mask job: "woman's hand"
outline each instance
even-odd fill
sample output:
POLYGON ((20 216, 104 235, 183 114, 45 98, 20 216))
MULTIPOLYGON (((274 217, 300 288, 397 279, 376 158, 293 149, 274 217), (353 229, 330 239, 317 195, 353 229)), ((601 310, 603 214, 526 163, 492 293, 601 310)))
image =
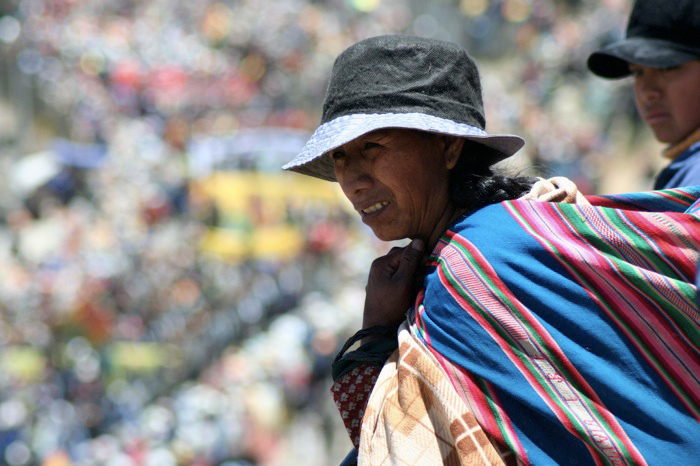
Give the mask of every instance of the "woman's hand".
POLYGON ((414 239, 408 246, 401 248, 395 247, 387 254, 374 260, 370 269, 366 292, 366 297, 363 320, 363 328, 379 325, 391 327, 399 326, 406 312, 413 303, 415 297, 414 280, 416 271, 423 256, 424 242, 419 239, 414 239))

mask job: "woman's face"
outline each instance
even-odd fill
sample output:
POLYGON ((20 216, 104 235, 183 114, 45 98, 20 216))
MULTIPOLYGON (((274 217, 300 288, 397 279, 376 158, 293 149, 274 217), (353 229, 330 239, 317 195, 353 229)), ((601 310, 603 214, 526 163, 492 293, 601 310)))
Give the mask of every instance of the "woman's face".
POLYGON ((637 106, 642 118, 649 124, 659 142, 674 144, 680 142, 696 129, 700 127, 700 60, 693 60, 676 67, 666 69, 654 68, 640 65, 630 64, 630 70, 634 78, 635 83, 634 87, 637 106))
POLYGON ((420 238, 427 241, 434 235, 436 228, 444 228, 445 218, 452 215, 448 194, 448 181, 449 171, 457 161, 461 147, 460 140, 410 130, 393 128, 378 130, 355 139, 331 153, 334 164, 336 177, 343 191, 361 217, 363 222, 370 227, 378 238, 387 241, 409 238, 420 238))

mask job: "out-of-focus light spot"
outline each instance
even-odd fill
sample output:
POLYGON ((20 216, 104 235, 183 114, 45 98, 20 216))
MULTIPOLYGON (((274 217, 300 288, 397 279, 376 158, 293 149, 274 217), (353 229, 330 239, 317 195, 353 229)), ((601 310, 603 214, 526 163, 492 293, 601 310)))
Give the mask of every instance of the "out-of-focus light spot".
POLYGON ((312 344, 314 349, 318 354, 325 355, 329 355, 335 351, 337 347, 337 340, 336 336, 332 332, 325 330, 318 330, 314 335, 312 340, 312 344))
POLYGON ((201 291, 199 287, 195 281, 191 279, 182 279, 176 283, 173 289, 173 297, 179 305, 188 306, 194 306, 196 302, 200 297, 201 291))
POLYGON ((506 0, 502 8, 502 15, 507 21, 517 23, 526 21, 532 15, 532 8, 529 0, 506 0))
POLYGON ((358 11, 365 12, 370 12, 376 9, 380 4, 382 0, 350 0, 351 6, 358 11))
POLYGON ((80 67, 83 72, 89 75, 93 76, 97 75, 104 70, 106 65, 106 61, 104 57, 100 54, 92 53, 86 53, 81 56, 80 61, 80 67))
POLYGON ((265 59, 261 56, 257 54, 250 54, 241 60, 240 67, 240 72, 254 82, 258 81, 266 74, 267 66, 265 59))
POLYGON ((488 15, 483 15, 476 18, 472 25, 467 29, 467 33, 472 37, 476 39, 483 40, 492 35, 496 27, 493 20, 488 17, 488 15))
POLYGON ((9 400, 0 404, 0 428, 7 430, 21 425, 26 421, 27 415, 27 410, 23 403, 17 400, 9 400))
POLYGON ((11 16, 5 16, 0 19, 0 41, 9 44, 13 43, 19 36, 21 31, 21 26, 19 21, 15 18, 11 16))
POLYGON ((413 25, 413 29, 416 35, 430 38, 435 37, 440 29, 440 26, 436 18, 430 15, 425 14, 417 17, 414 21, 413 25))
POLYGON ((56 451, 58 452, 53 452, 47 455, 42 462, 42 466, 70 466, 71 464, 70 458, 66 452, 62 451, 56 451))
POLYGON ((205 37, 211 42, 219 42, 226 38, 231 31, 233 22, 233 14, 230 8, 226 5, 222 3, 215 3, 209 7, 204 17, 202 24, 202 31, 205 37))
POLYGON ((78 336, 71 339, 66 346, 65 351, 66 355, 73 360, 79 360, 88 357, 93 350, 91 345, 86 338, 81 336, 78 336))
POLYGON ((488 0, 460 0, 460 9, 462 13, 466 16, 472 17, 476 17, 480 16, 485 13, 488 7, 488 0))
POLYGON ((8 445, 5 451, 5 458, 8 464, 12 466, 22 466, 28 464, 31 458, 31 452, 28 447, 24 442, 18 440, 8 445))
POLYGON ((42 77, 49 81, 58 82, 63 75, 64 69, 63 63, 58 58, 52 57, 46 57, 43 59, 42 72, 42 77))
POLYGON ((41 70, 43 59, 39 52, 33 49, 25 49, 18 55, 17 62, 18 66, 23 73, 30 74, 37 74, 41 70))
MULTIPOLYGON (((35 347, 17 345, 19 346, 5 347, 0 355, 0 370, 3 373, 15 378, 21 382, 35 382, 41 378, 42 372, 46 364, 45 356, 35 347)), ((5 419, 3 409, 10 405, 4 404, 0 406, 0 429, 5 419)))
POLYGON ((141 83, 142 75, 142 70, 139 64, 135 61, 128 61, 128 60, 114 65, 110 74, 112 81, 117 85, 135 89, 138 88, 141 83))
POLYGON ((214 120, 211 129, 212 133, 225 134, 235 134, 239 130, 240 126, 240 122, 238 118, 233 114, 229 113, 222 113, 217 116, 214 120))
POLYGON ((89 357, 82 361, 75 368, 74 372, 78 379, 79 380, 84 383, 89 383, 95 381, 100 375, 100 364, 99 360, 95 357, 89 357))
POLYGON ((63 400, 53 400, 48 407, 48 414, 47 419, 50 419, 54 423, 59 424, 69 423, 74 421, 76 416, 76 409, 70 402, 63 400))
POLYGON ((259 322, 263 315, 263 310, 260 302, 251 297, 247 297, 240 301, 238 308, 238 315, 242 321, 248 324, 255 324, 259 322))

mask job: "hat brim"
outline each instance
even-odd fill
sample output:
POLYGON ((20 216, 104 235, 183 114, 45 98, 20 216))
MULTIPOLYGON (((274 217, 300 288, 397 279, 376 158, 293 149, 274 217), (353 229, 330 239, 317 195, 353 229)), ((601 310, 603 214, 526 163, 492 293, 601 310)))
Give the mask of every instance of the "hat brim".
POLYGON ((353 114, 341 116, 322 125, 316 130, 298 155, 291 161, 281 168, 330 181, 336 181, 332 159, 327 153, 363 135, 375 130, 386 128, 397 128, 412 129, 461 137, 472 140, 492 149, 489 153, 493 164, 516 153, 524 145, 524 141, 520 136, 505 134, 489 134, 477 127, 430 115, 419 113, 388 113, 384 114, 353 114))
POLYGON ((635 64, 658 68, 672 67, 700 57, 700 51, 692 50, 679 44, 664 40, 639 37, 633 37, 610 45, 590 55, 587 62, 588 68, 594 73, 602 77, 612 79, 622 78, 630 75, 629 64, 635 64))

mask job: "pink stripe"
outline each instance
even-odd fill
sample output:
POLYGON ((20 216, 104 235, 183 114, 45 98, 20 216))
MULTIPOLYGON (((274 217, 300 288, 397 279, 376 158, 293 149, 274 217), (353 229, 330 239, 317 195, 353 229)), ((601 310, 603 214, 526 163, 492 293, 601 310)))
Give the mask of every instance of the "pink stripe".
MULTIPOLYGON (((596 450, 589 442, 583 441, 597 463, 602 460, 597 454, 602 453, 611 461, 615 463, 621 460, 619 452, 609 447, 615 443, 605 434, 606 428, 598 423, 584 402, 575 394, 579 391, 572 386, 568 380, 555 370, 556 366, 549 361, 533 339, 526 337, 525 341, 520 341, 522 350, 529 358, 534 367, 539 369, 541 380, 547 380, 550 388, 553 392, 561 394, 561 403, 569 406, 568 410, 572 415, 576 415, 589 432, 587 439, 599 446, 596 450), (554 370, 555 373, 542 372, 543 364, 554 370), (585 412, 587 419, 580 419, 580 415, 585 412)), ((645 462, 612 415, 604 407, 600 399, 564 355, 554 340, 527 310, 510 293, 475 247, 459 236, 450 234, 452 240, 456 241, 469 250, 470 256, 479 263, 482 272, 488 275, 497 288, 507 295, 507 299, 517 306, 524 319, 532 326, 548 348, 573 377, 578 386, 583 388, 586 398, 591 400, 597 405, 598 415, 602 417, 618 438, 640 464, 645 462)), ((494 340, 523 375, 564 426, 578 438, 583 439, 561 407, 551 397, 531 371, 514 352, 510 346, 482 316, 472 308, 467 302, 449 283, 441 268, 438 269, 440 279, 456 301, 470 314, 494 340)), ((506 320, 508 328, 524 330, 522 326, 493 294, 484 288, 483 284, 468 266, 464 267, 464 259, 458 254, 445 255, 446 251, 442 251, 451 266, 459 272, 460 280, 464 282, 463 290, 475 296, 490 313, 495 314, 494 310, 506 320)))
MULTIPOLYGON (((624 250, 627 257, 631 258, 630 262, 641 267, 638 271, 658 288, 658 292, 676 307, 692 318, 698 321, 698 314, 694 306, 686 297, 682 295, 669 283, 667 278, 659 274, 648 272, 647 262, 637 251, 632 249, 625 237, 609 226, 609 221, 596 210, 592 211, 588 217, 597 220, 596 225, 603 235, 602 239, 606 240, 618 249, 624 250), (621 243, 627 246, 621 248, 621 243)), ((655 225, 648 222, 646 216, 640 215, 634 215, 636 221, 632 222, 624 215, 619 215, 634 231, 648 225, 648 229, 657 229, 655 225)), ((673 264, 666 259, 667 254, 660 251, 652 241, 647 241, 643 234, 638 236, 659 253, 667 264, 673 264)), ((686 248, 674 248, 673 253, 684 254, 689 260, 685 262, 691 264, 690 256, 691 250, 685 244, 686 248)), ((689 276, 685 273, 678 273, 682 276, 689 277, 694 276, 695 268, 693 267, 685 272, 693 274, 689 276)), ((658 230, 667 237, 668 230, 658 230)), ((665 244, 669 241, 661 240, 660 244, 665 244)), ((575 233, 575 239, 580 239, 579 235, 575 233)), ((572 229, 568 236, 574 236, 570 233, 576 231, 572 229)), ((679 235, 671 235, 674 240, 679 235)), ((610 269, 616 269, 612 263, 610 269)))
POLYGON ((520 441, 510 419, 503 410, 495 393, 492 393, 493 408, 466 370, 454 364, 432 348, 428 347, 431 352, 439 361, 459 394, 471 409, 481 427, 506 448, 510 448, 509 443, 515 447, 515 454, 522 463, 528 465, 530 461, 525 450, 520 441), (502 420, 502 428, 492 410, 494 408, 502 420), (511 441, 506 441, 502 429, 506 431, 511 441))
POLYGON ((624 217, 629 217, 629 221, 635 225, 647 235, 654 238, 661 249, 663 255, 676 258, 676 262, 682 264, 685 276, 694 277, 695 256, 700 248, 700 222, 696 218, 686 214, 665 213, 663 217, 663 223, 660 223, 660 217, 655 214, 636 212, 630 212, 624 217))
MULTIPOLYGON (((673 378, 693 400, 696 405, 700 400, 700 385, 697 381, 696 374, 700 374, 700 362, 692 349, 682 343, 667 321, 660 316, 656 307, 650 304, 647 296, 630 283, 609 260, 591 248, 573 229, 567 230, 558 227, 563 224, 560 217, 549 214, 553 206, 545 206, 539 209, 519 203, 517 210, 528 221, 534 236, 561 264, 572 272, 572 276, 576 277, 567 261, 575 262, 582 265, 579 269, 601 294, 602 300, 585 286, 587 294, 614 320, 621 324, 620 318, 615 317, 608 309, 606 303, 613 305, 620 315, 622 321, 633 330, 628 330, 623 324, 618 327, 653 367, 654 364, 646 352, 651 351, 654 355, 669 372, 673 378), (634 337, 639 338, 644 343, 640 345, 634 337), (623 282, 625 286, 624 291, 619 287, 623 282), (566 261, 561 259, 558 254, 566 257, 566 261), (577 247, 572 247, 571 243, 578 243, 577 247), (557 245, 553 250, 550 243, 557 245), (549 243, 543 237, 551 238, 549 243), (546 229, 553 233, 543 233, 546 229), (617 280, 611 281, 614 276, 617 280)), ((641 273, 657 287, 659 293, 674 304, 691 311, 686 301, 680 301, 670 285, 660 279, 658 275, 640 269, 641 273)), ((700 421, 700 414, 694 405, 687 402, 682 392, 671 383, 666 383, 686 407, 700 421)), ((515 219, 525 228, 518 218, 514 215, 515 219)), ((665 380, 667 375, 660 374, 665 380)))
MULTIPOLYGON (((503 443, 503 445, 507 445, 496 420, 490 410, 488 403, 471 381, 460 367, 453 364, 434 349, 430 343, 430 337, 427 331, 422 334, 427 347, 440 363, 458 394, 471 409, 481 427, 490 435, 503 443)), ((502 412, 502 416, 507 423, 508 430, 518 448, 516 455, 529 465, 526 453, 520 442, 509 418, 502 412)), ((425 293, 424 288, 418 294, 415 307, 421 314, 416 313, 416 326, 423 328, 422 316, 425 311, 423 304, 425 293)))
POLYGON ((686 267, 685 265, 690 263, 690 251, 680 251, 679 253, 683 254, 687 260, 683 260, 680 267, 675 263, 669 260, 667 256, 657 244, 649 239, 648 226, 645 230, 641 228, 642 225, 647 226, 648 222, 635 220, 634 222, 630 221, 629 215, 621 216, 621 218, 630 230, 637 232, 637 237, 641 239, 653 250, 654 250, 667 266, 674 271, 677 275, 681 276, 690 281, 694 276, 695 271, 691 268, 686 267))
MULTIPOLYGON (((679 344, 675 333, 666 320, 660 317, 655 306, 650 306, 648 297, 624 277, 610 260, 591 247, 585 240, 581 238, 573 227, 568 230, 560 228, 552 229, 552 225, 563 223, 547 215, 537 216, 538 212, 533 209, 534 215, 529 215, 529 211, 520 211, 528 220, 531 226, 539 226, 538 234, 551 237, 550 242, 557 245, 556 250, 570 261, 580 262, 589 272, 586 277, 599 286, 606 299, 598 301, 592 293, 588 293, 600 306, 604 303, 614 303, 619 310, 624 312, 625 317, 624 321, 638 329, 642 326, 648 327, 646 332, 642 331, 636 336, 648 336, 651 343, 665 355, 664 359, 674 368, 679 364, 678 357, 672 353, 680 353, 685 355, 684 361, 692 361, 694 369, 686 372, 691 379, 695 379, 694 374, 700 374, 700 363, 694 355, 693 351, 685 345, 679 344), (628 285, 623 293, 619 288, 620 282, 611 282, 610 277, 614 277, 628 285), (656 338, 652 335, 654 331, 663 333, 663 338, 656 338), (548 235, 540 232, 546 229, 553 230, 554 234, 548 235), (674 346, 673 350, 667 349, 667 344, 674 346), (571 248, 571 243, 578 243, 575 247, 571 248), (653 320, 653 325, 649 324, 649 320, 653 320), (641 318, 637 312, 644 314, 641 318)), ((655 285, 659 294, 690 316, 697 315, 693 306, 676 292, 674 288, 660 275, 641 268, 637 271, 655 285)))

